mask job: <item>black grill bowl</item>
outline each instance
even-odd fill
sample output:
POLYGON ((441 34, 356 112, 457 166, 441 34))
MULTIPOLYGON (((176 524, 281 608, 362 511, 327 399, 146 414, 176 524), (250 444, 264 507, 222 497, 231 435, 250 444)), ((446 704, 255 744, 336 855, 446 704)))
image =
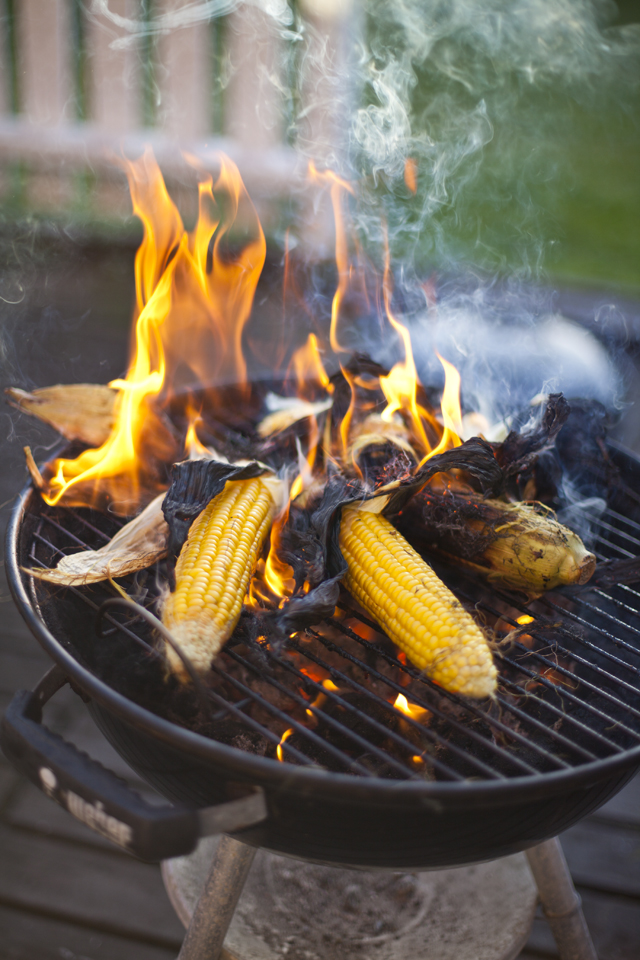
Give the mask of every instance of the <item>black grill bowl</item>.
MULTIPOLYGON (((341 864, 365 868, 420 869, 446 867, 501 857, 527 848, 560 833, 604 803, 626 783, 640 766, 640 734, 610 755, 568 767, 500 779, 420 780, 365 777, 279 762, 229 746, 168 721, 129 699, 81 662, 71 638, 60 629, 58 613, 65 603, 65 591, 52 591, 43 606, 31 579, 19 569, 29 563, 29 554, 41 505, 40 497, 29 487, 22 493, 14 509, 7 539, 7 573, 14 599, 33 634, 78 690, 89 698, 89 708, 102 733, 134 770, 168 799, 198 808, 233 798, 241 785, 260 785, 265 791, 269 814, 264 822, 237 835, 244 841, 284 854, 329 864, 341 864)), ((640 466, 635 457, 616 452, 628 482, 639 488, 640 466)), ((640 696, 627 692, 636 710, 640 707, 640 696)))
POLYGON ((89 710, 108 740, 141 777, 169 799, 203 807, 227 799, 230 784, 249 781, 265 788, 269 813, 268 821, 242 833, 241 840, 279 853, 323 863, 365 868, 420 869, 448 867, 499 858, 522 850, 557 835, 603 804, 631 778, 640 765, 639 755, 596 765, 599 769, 570 774, 550 775, 531 785, 525 778, 495 785, 465 783, 453 785, 361 780, 350 776, 287 769, 270 761, 245 756, 237 765, 221 754, 221 745, 205 740, 206 749, 171 734, 171 742, 164 731, 145 729, 94 699, 89 710))

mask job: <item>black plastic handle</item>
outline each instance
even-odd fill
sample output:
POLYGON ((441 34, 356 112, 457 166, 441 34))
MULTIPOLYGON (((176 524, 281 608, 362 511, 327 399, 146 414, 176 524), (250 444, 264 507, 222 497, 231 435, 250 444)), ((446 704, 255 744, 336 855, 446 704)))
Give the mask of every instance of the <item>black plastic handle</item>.
POLYGON ((68 680, 59 667, 53 667, 34 691, 18 691, 5 713, 0 730, 0 746, 11 764, 55 801, 92 829, 140 859, 155 862, 192 852, 201 836, 238 830, 262 821, 267 815, 263 791, 259 789, 240 799, 201 810, 178 806, 156 807, 149 804, 120 778, 58 735, 42 725, 42 706, 68 680))

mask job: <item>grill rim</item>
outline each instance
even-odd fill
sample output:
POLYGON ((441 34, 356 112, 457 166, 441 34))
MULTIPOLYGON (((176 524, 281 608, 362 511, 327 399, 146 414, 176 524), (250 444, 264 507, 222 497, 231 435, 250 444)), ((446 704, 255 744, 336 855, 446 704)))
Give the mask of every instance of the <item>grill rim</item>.
MULTIPOLYGON (((530 800, 585 787, 633 766, 640 766, 640 745, 626 749, 618 754, 567 769, 499 780, 446 782, 440 781, 389 780, 373 776, 365 780, 353 775, 280 763, 274 759, 256 756, 187 729, 160 717, 116 691, 76 660, 47 628, 27 590, 28 575, 22 573, 18 561, 23 522, 36 491, 29 482, 17 497, 7 529, 6 540, 6 562, 8 583, 14 600, 24 620, 38 641, 69 678, 100 705, 144 733, 162 741, 173 748, 187 750, 192 756, 224 768, 228 777, 288 791, 320 794, 335 801, 394 806, 418 805, 431 801, 461 802, 493 807, 512 803, 520 797, 530 800)), ((640 459, 617 445, 617 452, 625 454, 639 467, 640 459)))

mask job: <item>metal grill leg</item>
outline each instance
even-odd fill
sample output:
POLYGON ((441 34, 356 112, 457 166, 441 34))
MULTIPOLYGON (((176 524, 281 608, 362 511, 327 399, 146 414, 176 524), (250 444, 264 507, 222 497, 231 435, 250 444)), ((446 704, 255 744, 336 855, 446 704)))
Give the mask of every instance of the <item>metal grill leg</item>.
POLYGON ((558 838, 554 838, 527 850, 528 861, 536 882, 544 912, 556 942, 561 960, 597 960, 596 952, 583 915, 580 899, 575 890, 571 876, 558 838))
POLYGON ((219 960, 228 928, 230 924, 256 852, 254 848, 223 835, 220 839, 205 886, 196 906, 177 960, 219 960))

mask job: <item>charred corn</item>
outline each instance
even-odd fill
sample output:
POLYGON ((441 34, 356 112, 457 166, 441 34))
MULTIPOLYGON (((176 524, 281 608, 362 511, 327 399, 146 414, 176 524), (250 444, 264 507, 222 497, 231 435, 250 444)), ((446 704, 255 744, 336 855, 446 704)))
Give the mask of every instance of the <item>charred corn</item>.
MULTIPOLYGON (((228 481, 224 489, 214 497, 193 523, 176 565, 176 588, 167 598, 163 609, 162 620, 198 671, 204 673, 233 631, 239 618, 245 594, 275 511, 275 504, 268 486, 259 479, 228 481)), ((167 655, 171 669, 186 680, 183 664, 173 649, 167 646, 167 655)))
POLYGON ((385 517, 358 506, 343 508, 340 532, 340 546, 348 567, 344 583, 352 594, 405 653, 411 662, 447 690, 476 698, 490 696, 495 691, 497 673, 487 641, 476 623, 428 565, 385 517))
POLYGON ((422 523, 413 515, 413 505, 407 516, 407 522, 416 529, 422 527, 420 536, 489 580, 523 592, 532 598, 558 586, 587 583, 595 571, 596 556, 587 550, 579 536, 558 521, 554 512, 540 503, 532 502, 508 503, 497 500, 484 500, 474 493, 463 496, 447 493, 440 496, 424 491, 416 499, 416 507, 420 502, 422 523))
POLYGON ((562 585, 586 583, 594 573, 596 565, 596 556, 586 549, 580 537, 568 528, 559 523, 554 513, 540 504, 519 503, 515 504, 499 504, 495 506, 502 511, 503 521, 494 526, 495 539, 482 552, 482 562, 489 567, 488 579, 498 579, 512 588, 521 590, 533 596, 562 585))

